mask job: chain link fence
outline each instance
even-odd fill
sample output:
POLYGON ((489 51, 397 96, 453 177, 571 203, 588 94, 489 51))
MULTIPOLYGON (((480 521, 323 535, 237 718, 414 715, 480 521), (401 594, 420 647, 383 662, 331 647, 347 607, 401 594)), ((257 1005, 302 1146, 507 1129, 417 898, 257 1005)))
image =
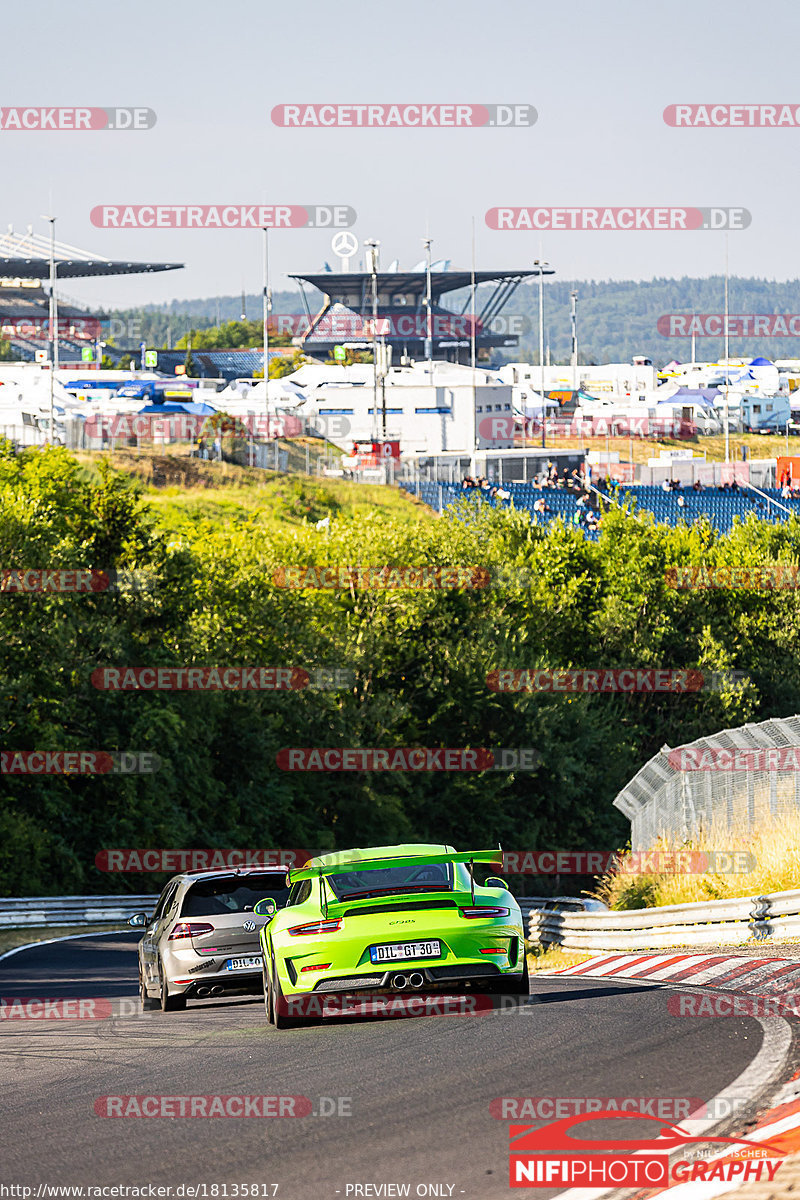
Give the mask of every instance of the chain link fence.
POLYGON ((663 747, 637 774, 612 802, 631 822, 632 850, 648 850, 661 839, 673 844, 690 841, 723 829, 752 830, 765 820, 775 822, 800 811, 800 772, 793 763, 800 763, 800 716, 784 717, 724 731, 677 748, 663 747))

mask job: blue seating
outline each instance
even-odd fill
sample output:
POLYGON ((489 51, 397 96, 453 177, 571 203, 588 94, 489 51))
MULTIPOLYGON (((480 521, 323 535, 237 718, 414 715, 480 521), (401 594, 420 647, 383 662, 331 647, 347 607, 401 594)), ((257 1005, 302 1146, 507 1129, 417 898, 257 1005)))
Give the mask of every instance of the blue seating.
MULTIPOLYGON (((721 533, 729 533, 735 519, 744 520, 751 513, 772 524, 788 520, 787 509, 800 515, 800 499, 782 500, 779 488, 762 489, 764 495, 779 502, 783 507, 779 508, 757 494, 746 490, 735 492, 716 487, 703 488, 700 493, 685 488, 677 492, 664 492, 661 487, 649 485, 626 485, 618 494, 618 500, 635 510, 652 512, 656 522, 675 526, 681 523, 691 524, 699 517, 704 517, 721 533), (684 504, 677 504, 679 496, 684 504)), ((419 497, 437 512, 463 498, 475 503, 489 503, 496 507, 513 507, 530 512, 533 523, 548 525, 559 519, 571 526, 576 511, 577 495, 564 489, 548 488, 538 489, 529 484, 516 481, 503 485, 512 494, 509 501, 498 501, 477 490, 464 490, 460 483, 420 483, 419 497), (533 504, 542 497, 550 511, 543 517, 533 512, 533 504)), ((416 484, 406 481, 400 485, 410 493, 416 494, 416 484)), ((583 529, 586 536, 594 540, 598 531, 583 529)))

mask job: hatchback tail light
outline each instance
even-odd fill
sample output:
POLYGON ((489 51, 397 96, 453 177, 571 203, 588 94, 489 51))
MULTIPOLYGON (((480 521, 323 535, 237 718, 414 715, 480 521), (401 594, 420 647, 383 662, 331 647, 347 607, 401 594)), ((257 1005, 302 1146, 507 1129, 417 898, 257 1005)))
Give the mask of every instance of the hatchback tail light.
POLYGON ((466 918, 481 918, 488 919, 508 916, 510 911, 507 907, 491 906, 482 906, 480 907, 468 907, 460 909, 461 915, 466 918))
POLYGON ((338 931, 342 925, 342 919, 331 919, 329 920, 322 920, 294 927, 289 928, 288 932, 291 936, 312 935, 330 933, 338 931))
POLYGON ((169 936, 168 940, 173 940, 196 937, 213 932, 215 927, 210 923, 187 922, 179 922, 173 929, 169 936))

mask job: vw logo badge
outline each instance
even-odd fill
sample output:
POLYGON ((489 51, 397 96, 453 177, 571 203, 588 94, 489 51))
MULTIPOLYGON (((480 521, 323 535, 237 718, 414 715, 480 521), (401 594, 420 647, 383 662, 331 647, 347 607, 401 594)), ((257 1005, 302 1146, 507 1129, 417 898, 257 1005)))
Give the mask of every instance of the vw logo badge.
POLYGON ((253 932, 256 928, 255 922, 247 920, 243 924, 243 929, 248 932, 253 932))

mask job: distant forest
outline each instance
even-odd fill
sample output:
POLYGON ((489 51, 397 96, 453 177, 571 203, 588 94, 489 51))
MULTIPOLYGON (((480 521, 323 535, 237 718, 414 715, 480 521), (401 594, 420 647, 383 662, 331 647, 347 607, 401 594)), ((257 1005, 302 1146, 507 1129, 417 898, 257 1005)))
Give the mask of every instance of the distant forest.
MULTIPOLYGON (((721 314, 724 309, 724 279, 719 276, 700 279, 657 279, 642 281, 549 280, 544 283, 545 346, 551 362, 568 362, 570 350, 570 293, 576 290, 579 355, 580 363, 627 362, 636 354, 646 354, 659 366, 673 359, 686 360, 691 356, 691 339, 664 337, 657 330, 658 317, 671 313, 721 314)), ((173 345, 193 329, 205 329, 242 317, 242 299, 240 295, 178 301, 100 314, 112 319, 110 332, 117 346, 133 346, 142 341, 155 348, 173 345)), ((800 280, 777 282, 764 279, 732 277, 729 282, 729 314, 800 314, 800 280)), ((538 361, 538 284, 522 284, 503 309, 503 315, 524 318, 519 353, 503 351, 495 361, 538 361)), ((800 357, 800 339, 791 337, 751 338, 731 337, 731 356, 800 357)), ((272 309, 274 314, 305 311, 299 291, 274 292, 272 309)), ((723 338, 697 337, 695 350, 698 360, 716 359, 724 353, 723 338)), ((244 311, 249 320, 261 318, 261 295, 252 294, 244 296, 244 311)), ((448 305, 458 312, 468 298, 463 292, 449 296, 448 305)), ((478 312, 491 290, 480 288, 478 312)), ((308 297, 312 307, 322 297, 309 288, 308 297)))

